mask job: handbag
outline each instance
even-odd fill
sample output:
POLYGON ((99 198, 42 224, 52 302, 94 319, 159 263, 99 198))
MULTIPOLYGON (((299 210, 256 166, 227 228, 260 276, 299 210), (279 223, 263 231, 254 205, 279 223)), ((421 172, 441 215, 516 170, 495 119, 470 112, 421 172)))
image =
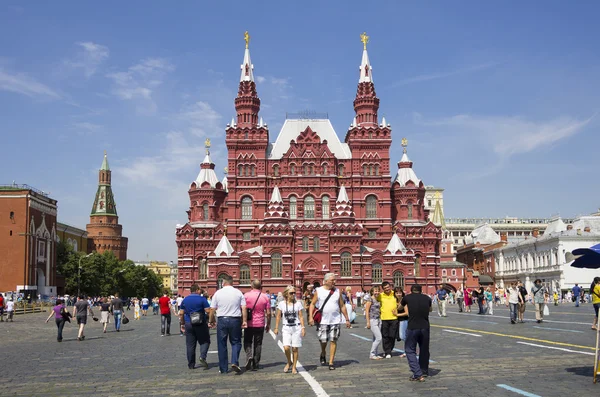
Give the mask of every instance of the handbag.
POLYGON ((321 309, 326 305, 328 301, 334 293, 335 289, 332 289, 321 307, 322 308, 316 308, 313 313, 313 318, 314 322, 318 325, 321 322, 322 318, 322 314, 321 309))
POLYGON ((543 314, 545 316, 549 316, 550 313, 547 304, 544 305, 543 314))
POLYGON ((259 291, 259 294, 256 299, 252 309, 248 309, 247 312, 247 321, 251 321, 253 317, 253 312, 257 304, 259 299, 260 299, 261 294, 259 291))
POLYGON ((190 316, 190 321, 191 325, 195 326, 204 324, 204 317, 202 312, 191 312, 189 316, 190 316))
POLYGON ((122 324, 128 324, 130 320, 128 318, 125 314, 123 314, 122 319, 122 324))

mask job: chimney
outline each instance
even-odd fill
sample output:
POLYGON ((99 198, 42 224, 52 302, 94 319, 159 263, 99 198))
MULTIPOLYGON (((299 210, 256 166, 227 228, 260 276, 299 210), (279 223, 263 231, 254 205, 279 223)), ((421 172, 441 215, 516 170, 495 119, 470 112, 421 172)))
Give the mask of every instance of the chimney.
POLYGON ((539 228, 534 228, 532 232, 532 235, 534 238, 538 238, 539 234, 539 228))
POLYGON ((568 226, 567 224, 567 230, 573 230, 573 225, 569 224, 568 226))
POLYGON ((503 242, 507 242, 508 241, 507 236, 507 234, 508 233, 504 232, 500 234, 501 241, 503 242))
POLYGON ((589 232, 587 233, 591 232, 591 230, 589 226, 587 226, 584 228, 584 232, 589 232))

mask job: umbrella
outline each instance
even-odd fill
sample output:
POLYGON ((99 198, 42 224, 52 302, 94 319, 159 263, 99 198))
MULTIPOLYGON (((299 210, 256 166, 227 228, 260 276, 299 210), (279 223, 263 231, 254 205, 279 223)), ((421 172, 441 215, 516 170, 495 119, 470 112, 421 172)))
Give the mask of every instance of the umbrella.
POLYGON ((589 248, 580 248, 573 251, 572 253, 576 258, 571 265, 572 267, 581 268, 585 268, 596 269, 600 268, 600 244, 598 244, 589 248))

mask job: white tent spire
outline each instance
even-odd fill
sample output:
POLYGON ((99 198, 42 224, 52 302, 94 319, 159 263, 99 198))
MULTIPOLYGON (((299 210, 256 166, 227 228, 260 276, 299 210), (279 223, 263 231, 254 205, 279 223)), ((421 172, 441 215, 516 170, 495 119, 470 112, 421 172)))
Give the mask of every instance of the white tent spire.
POLYGON ((251 60, 248 45, 249 47, 250 36, 246 30, 244 37, 246 44, 243 62, 241 66, 241 76, 240 81, 254 81, 253 70, 253 66, 251 60))
POLYGON ((283 201, 279 190, 277 185, 276 185, 273 190, 272 195, 270 201, 270 203, 283 203, 283 201))
POLYGON ((220 256, 224 254, 227 256, 231 256, 231 255, 234 251, 234 250, 228 239, 225 234, 223 235, 218 245, 214 251, 215 255, 220 256))
POLYGON ((346 185, 342 185, 339 192, 338 197, 336 202, 339 203, 348 203, 349 201, 349 200, 345 186, 346 185))
POLYGON ((387 251, 394 255, 399 251, 404 255, 407 251, 405 247, 396 233, 394 233, 391 239, 386 248, 386 252, 387 251))
POLYGON ((372 67, 371 67, 367 51, 367 44, 369 40, 369 36, 366 35, 366 32, 363 32, 360 36, 364 46, 363 50, 362 59, 360 67, 360 76, 359 83, 366 82, 373 82, 372 73, 372 67))

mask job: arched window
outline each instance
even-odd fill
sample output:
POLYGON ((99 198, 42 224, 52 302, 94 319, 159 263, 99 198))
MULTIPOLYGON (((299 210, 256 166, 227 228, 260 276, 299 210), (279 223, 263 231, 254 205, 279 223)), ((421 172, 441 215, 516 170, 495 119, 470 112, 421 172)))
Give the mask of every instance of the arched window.
POLYGON ((352 268, 352 257, 351 253, 347 252, 343 252, 341 255, 341 263, 340 276, 343 277, 350 277, 353 275, 351 274, 352 268))
POLYGON ((307 219, 314 219, 315 217, 315 201, 313 197, 311 196, 307 196, 304 200, 304 218, 307 219))
POLYGON ((219 275, 217 281, 217 289, 221 289, 223 286, 223 280, 226 275, 226 274, 223 273, 219 275))
POLYGON ((282 257, 281 253, 273 253, 271 257, 271 277, 274 278, 278 278, 282 277, 282 257))
POLYGON ((393 275, 393 281, 394 287, 399 287, 403 289, 404 289, 405 286, 404 275, 401 271, 395 271, 393 275))
POLYGON ((296 169, 294 164, 291 164, 290 167, 290 175, 295 175, 296 173, 296 169))
POLYGON ((322 199, 322 218, 325 219, 329 219, 330 215, 330 200, 328 196, 323 196, 322 199))
POLYGON ((376 196, 372 195, 368 195, 366 201, 366 218, 373 219, 377 217, 377 200, 376 196))
POLYGON ((322 166, 323 172, 322 170, 323 175, 327 175, 328 173, 328 166, 325 162, 322 166))
POLYGON ((371 165, 369 167, 370 172, 370 176, 374 176, 374 167, 375 166, 371 165))
POLYGON ((279 176, 279 165, 274 165, 273 168, 273 172, 274 176, 279 176))
POLYGON ((410 203, 408 205, 408 219, 412 219, 413 217, 413 205, 414 204, 410 203))
POLYGON ((305 236, 302 240, 302 250, 303 252, 307 252, 309 249, 309 238, 305 236))
POLYGON ((306 164, 304 164, 303 167, 303 175, 308 175, 309 173, 308 169, 308 165, 306 164))
POLYGON ((204 280, 208 278, 208 267, 206 259, 199 259, 198 268, 199 266, 199 279, 204 280))
POLYGON ((345 168, 343 164, 340 164, 338 168, 339 172, 339 176, 344 176, 344 171, 345 171, 344 167, 345 168))
POLYGON ((249 167, 250 166, 246 165, 244 167, 244 174, 245 176, 249 176, 249 167))
POLYGON ((420 255, 416 255, 414 259, 414 276, 416 277, 420 277, 421 259, 420 255))
POLYGON ((255 165, 251 165, 251 176, 255 176, 256 174, 256 167, 255 165))
POLYGON ((365 163, 363 166, 363 176, 367 176, 368 174, 368 167, 365 163))
POLYGON ((372 283, 376 283, 378 284, 382 283, 382 265, 378 263, 374 263, 372 267, 372 283))
POLYGON ((252 219, 252 199, 247 196, 242 199, 241 205, 242 209, 242 220, 248 220, 252 219))
POLYGON ((379 166, 379 164, 376 164, 375 167, 375 175, 378 176, 380 175, 379 166))
POLYGON ((209 206, 206 202, 204 205, 203 203, 203 218, 204 220, 208 220, 209 218, 209 206))
MULTIPOLYGON (((246 130, 246 132, 244 132, 244 139, 247 140, 249 139, 249 134, 246 130)), ((246 118, 246 115, 243 116, 246 118)))
POLYGON ((315 174, 314 169, 314 165, 311 164, 310 167, 310 175, 314 175, 315 174))
POLYGON ((73 251, 77 252, 78 250, 78 245, 77 240, 73 239, 72 242, 73 251))
POLYGON ((290 219, 296 219, 297 217, 297 200, 296 196, 290 196, 289 201, 289 209, 290 219))
POLYGON ((238 165, 238 174, 239 176, 243 176, 243 165, 239 164, 241 165, 238 165))
POLYGON ((314 237, 313 240, 313 251, 315 252, 319 252, 320 250, 320 241, 319 237, 314 237))
POLYGON ((250 284, 250 268, 246 265, 241 265, 240 268, 240 285, 246 285, 250 284))

